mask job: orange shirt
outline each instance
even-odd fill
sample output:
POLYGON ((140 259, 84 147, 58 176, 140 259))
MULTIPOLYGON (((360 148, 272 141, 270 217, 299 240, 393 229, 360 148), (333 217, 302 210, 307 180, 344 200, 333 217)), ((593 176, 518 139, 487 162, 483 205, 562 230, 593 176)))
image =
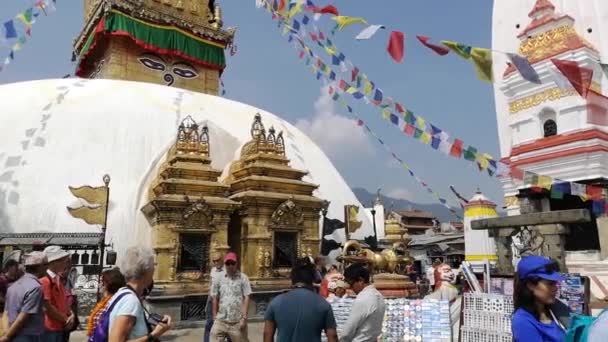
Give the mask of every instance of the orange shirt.
MULTIPOLYGON (((60 312, 67 316, 69 316, 70 309, 66 299, 66 289, 57 276, 51 279, 49 275, 44 277, 40 278, 43 294, 43 299, 52 305, 60 312)), ((65 322, 62 322, 51 319, 48 314, 45 313, 45 331, 64 331, 65 322)))

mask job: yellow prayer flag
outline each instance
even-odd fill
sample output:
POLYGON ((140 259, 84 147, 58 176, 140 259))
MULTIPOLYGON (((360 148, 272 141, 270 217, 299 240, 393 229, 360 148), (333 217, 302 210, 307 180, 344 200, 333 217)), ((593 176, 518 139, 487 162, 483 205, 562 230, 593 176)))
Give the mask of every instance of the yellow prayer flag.
POLYGON ((351 86, 349 86, 349 88, 345 91, 349 94, 353 94, 357 92, 357 89, 351 86))
POLYGON ((106 205, 95 208, 81 207, 74 209, 75 208, 66 207, 72 217, 84 220, 87 223, 93 225, 105 225, 106 209, 106 205))
POLYGON ((390 119, 390 115, 391 113, 389 109, 384 109, 382 112, 383 117, 385 120, 389 120, 390 119))
POLYGON ((15 43, 13 47, 12 48, 13 51, 20 51, 22 47, 20 43, 15 43))
POLYGON ((538 178, 538 186, 547 190, 550 190, 552 185, 553 181, 552 177, 539 175, 538 178))
POLYGON ((348 233, 351 234, 356 232, 362 225, 362 221, 358 221, 358 214, 359 210, 358 206, 352 205, 347 205, 347 211, 346 209, 347 217, 347 221, 348 233))
POLYGON ((106 204, 108 192, 107 193, 108 188, 104 186, 99 187, 83 186, 77 188, 69 187, 70 192, 76 197, 84 200, 92 205, 104 205, 106 204))
POLYGON ((423 129, 427 128, 426 127, 424 118, 420 116, 419 115, 416 119, 416 123, 418 127, 418 128, 423 129))
POLYGON ((366 78, 364 81, 364 94, 367 95, 371 94, 372 90, 373 90, 373 86, 371 82, 366 78))
POLYGON ((335 16, 331 18, 333 19, 332 20, 336 21, 339 30, 341 30, 353 24, 358 23, 365 25, 368 25, 367 21, 362 18, 358 17, 342 16, 335 16))
POLYGON ((471 51, 471 56, 474 67, 477 74, 478 78, 482 81, 493 83, 494 80, 493 75, 493 66, 492 51, 488 49, 474 47, 471 51))
POLYGON ((293 8, 289 10, 287 17, 290 18, 301 12, 302 12, 302 10, 304 3, 297 3, 293 8))
POLYGON ((421 134, 420 141, 424 144, 429 144, 431 140, 432 137, 431 136, 428 132, 424 132, 421 134))
POLYGON ((336 50, 331 48, 331 47, 326 46, 324 49, 325 49, 326 53, 330 55, 334 55, 336 54, 336 50))

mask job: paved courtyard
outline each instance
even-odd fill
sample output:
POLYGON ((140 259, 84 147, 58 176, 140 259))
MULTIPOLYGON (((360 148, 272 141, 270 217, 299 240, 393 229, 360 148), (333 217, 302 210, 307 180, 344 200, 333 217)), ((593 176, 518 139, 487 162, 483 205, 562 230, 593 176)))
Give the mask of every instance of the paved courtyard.
MULTIPOLYGON (((171 331, 161 338, 161 341, 192 342, 202 342, 203 338, 203 328, 196 328, 194 329, 182 329, 171 331)), ((261 342, 263 338, 263 323, 249 323, 248 328, 250 342, 261 342)), ((85 342, 86 340, 84 331, 79 331, 71 335, 70 342, 85 342)))

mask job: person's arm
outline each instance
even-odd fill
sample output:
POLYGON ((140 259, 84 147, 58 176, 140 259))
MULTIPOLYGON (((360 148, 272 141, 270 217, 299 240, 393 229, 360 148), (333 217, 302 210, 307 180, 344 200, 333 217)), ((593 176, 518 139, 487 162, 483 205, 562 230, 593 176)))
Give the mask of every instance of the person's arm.
POLYGON ((6 341, 9 341, 13 339, 21 330, 26 323, 29 318, 30 314, 24 312, 20 312, 16 319, 13 323, 9 328, 6 334, 1 338, 0 337, 0 341, 3 341, 2 338, 6 338, 6 341))
POLYGON ((244 298, 243 297, 243 302, 241 306, 241 316, 242 314, 241 323, 241 328, 245 328, 243 327, 247 325, 247 320, 250 301, 251 289, 251 287, 248 279, 245 275, 244 278, 242 285, 242 290, 244 298))
POLYGON ((352 307, 348 318, 342 330, 343 332, 341 337, 340 335, 340 342, 351 342, 356 335, 358 330, 368 316, 368 305, 364 301, 357 298, 354 303, 352 307))
POLYGON ((266 320, 265 323, 264 327, 263 340, 265 342, 274 342, 274 338, 276 330, 276 325, 274 321, 272 321, 266 320))
POLYGON ((51 303, 52 299, 52 280, 47 277, 45 277, 40 280, 41 284, 42 291, 43 297, 43 307, 46 315, 47 315, 53 320, 61 322, 65 324, 69 317, 62 313, 51 303))
MULTIPOLYGON (((133 316, 117 316, 114 321, 109 336, 108 342, 148 342, 148 335, 139 338, 128 340, 128 337, 136 322, 136 318, 133 316)), ((171 318, 168 316, 163 316, 167 323, 167 324, 160 322, 149 335, 158 340, 164 333, 170 329, 171 323, 171 318)))
POLYGON ((213 316, 211 316, 215 319, 217 318, 217 314, 219 310, 219 299, 220 281, 213 281, 212 284, 211 297, 212 295, 212 312, 213 316))
POLYGON ((337 331, 334 327, 333 329, 325 329, 325 332, 328 342, 338 342, 338 336, 337 331))
POLYGON ((25 294, 21 311, 18 315, 16 319, 13 323, 9 328, 5 336, 8 342, 15 337, 21 330, 26 323, 30 316, 39 312, 40 307, 43 295, 42 287, 36 287, 25 294))
POLYGON ((328 308, 326 312, 325 327, 325 334, 327 338, 328 342, 338 342, 337 327, 337 323, 336 325, 335 319, 332 308, 328 304, 328 308))

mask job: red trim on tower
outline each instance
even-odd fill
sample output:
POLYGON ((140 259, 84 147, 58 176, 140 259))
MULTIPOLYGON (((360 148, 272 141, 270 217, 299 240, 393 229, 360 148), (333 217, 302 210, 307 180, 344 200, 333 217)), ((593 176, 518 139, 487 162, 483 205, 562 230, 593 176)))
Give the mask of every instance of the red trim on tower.
POLYGON ((548 0, 537 0, 534 7, 528 15, 531 19, 533 17, 540 12, 544 10, 550 9, 551 10, 555 10, 555 6, 548 0))
POLYGON ((595 145, 591 146, 577 148, 561 151, 550 153, 544 155, 527 158, 515 161, 511 161, 508 163, 511 168, 518 167, 524 165, 537 163, 541 162, 579 154, 591 153, 596 152, 608 152, 608 147, 601 145, 595 145))
POLYGON ((604 141, 608 141, 608 133, 598 129, 592 129, 569 134, 562 134, 550 137, 539 139, 533 142, 520 145, 513 147, 511 153, 510 158, 521 154, 541 150, 547 148, 563 145, 574 142, 595 139, 599 139, 604 141))

